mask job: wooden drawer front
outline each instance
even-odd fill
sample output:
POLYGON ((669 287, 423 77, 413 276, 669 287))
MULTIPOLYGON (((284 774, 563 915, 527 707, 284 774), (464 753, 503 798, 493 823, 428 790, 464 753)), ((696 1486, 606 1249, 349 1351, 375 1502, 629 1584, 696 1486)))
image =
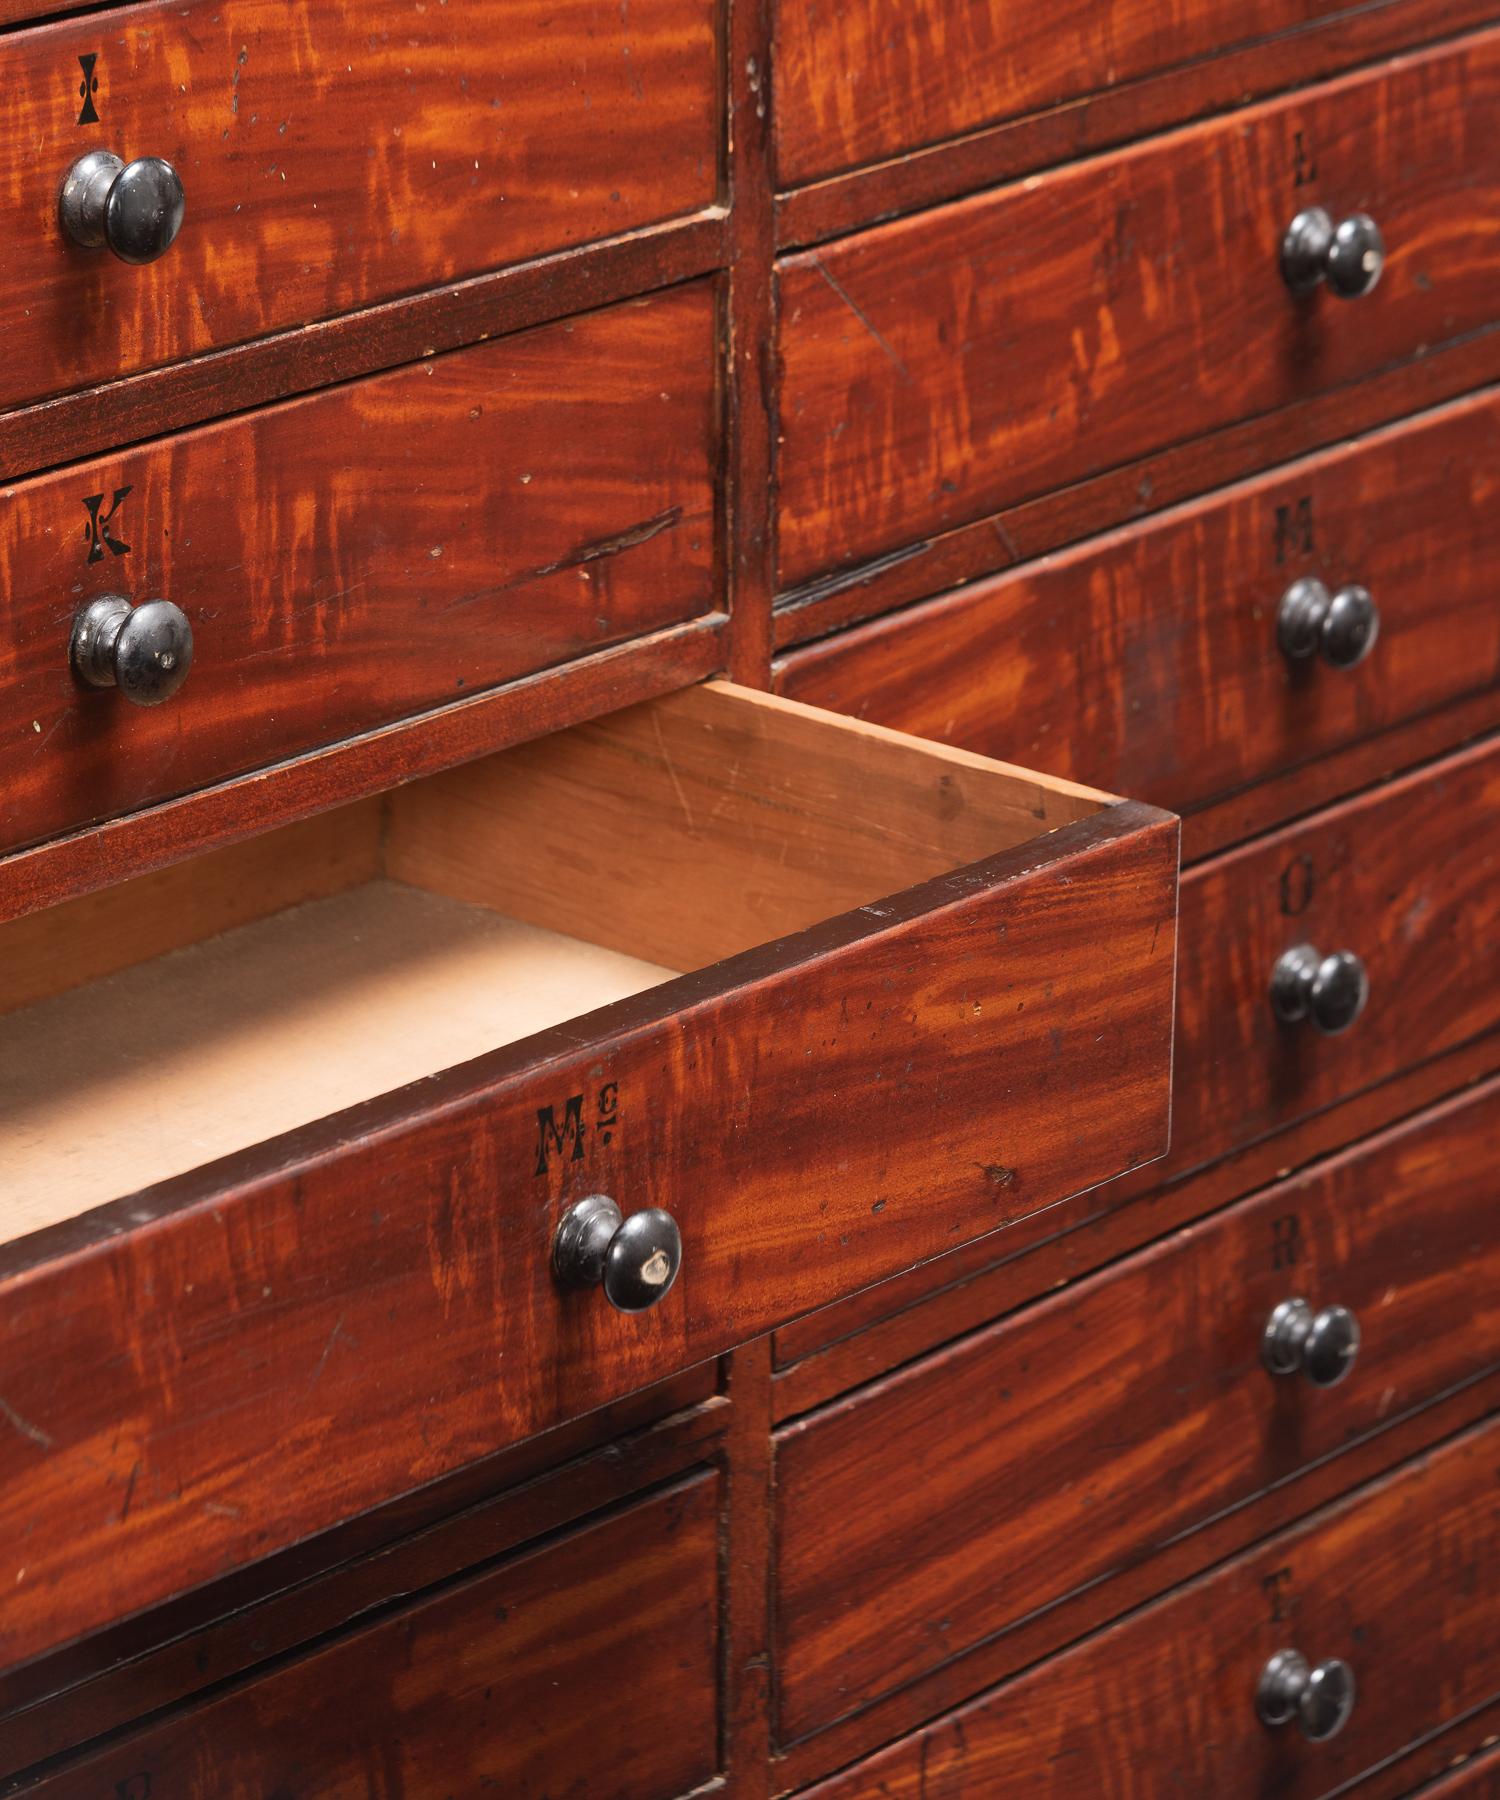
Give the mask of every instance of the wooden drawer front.
POLYGON ((1495 472, 1500 463, 1500 394, 1494 390, 1017 571, 795 652, 781 665, 777 690, 815 704, 1114 788, 1183 812, 1500 682, 1500 519, 1495 472), (1290 659, 1278 648, 1277 608, 1294 581, 1320 579, 1330 594, 1357 583, 1372 593, 1381 617, 1375 646, 1354 669, 1290 659))
POLYGON ((714 295, 702 283, 396 371, 23 482, 0 497, 0 529, 12 601, 0 639, 0 697, 16 728, 0 754, 0 846, 9 847, 159 800, 714 608, 714 295), (190 619, 194 662, 182 691, 158 707, 131 706, 117 690, 84 688, 72 671, 68 646, 75 610, 107 593, 172 600, 190 619))
POLYGON ((776 1447, 779 1720, 787 1741, 803 1736, 1055 1601, 1105 1578, 1361 1436, 1500 1364, 1500 1238, 1494 1230, 1494 1173, 1500 1163, 1500 1087, 1289 1181, 782 1430, 776 1447), (1354 1311, 1364 1337, 1352 1371, 1332 1389, 1269 1373, 1260 1360, 1260 1337, 1274 1307, 1293 1296, 1354 1311))
POLYGON ((1149 143, 900 221, 787 260, 780 271, 780 575, 786 586, 878 554, 1177 442, 1326 390, 1493 323, 1500 270, 1500 147, 1488 125, 1500 102, 1500 33, 1492 32, 1149 143), (1280 238, 1296 212, 1317 203, 1337 216, 1368 210, 1384 229, 1390 260, 1375 292, 1347 305, 1323 290, 1296 299, 1279 273, 1280 238))
POLYGON ((0 1249, 0 1396, 28 1428, 0 1469, 0 1667, 32 1655, 614 1398, 1163 1153, 1167 1136, 1177 868, 1177 823, 1159 813, 729 686, 711 686, 651 704, 397 791, 384 809, 356 808, 273 838, 15 923, 0 934, 0 996, 21 1008, 0 1019, 0 1100, 7 1168, 0 1249), (681 1280, 651 1311, 625 1316, 594 1291, 560 1292, 550 1264, 563 1210, 599 1193, 672 1212, 684 1244, 681 1280))
POLYGON ((1500 1025, 1500 742, 1492 740, 1195 869, 1184 882, 1171 1168, 1195 1167, 1500 1025), (1370 999, 1362 1016, 1341 1035, 1324 1036, 1309 1022, 1279 1023, 1268 998, 1272 972, 1281 954, 1300 943, 1357 953, 1369 973, 1370 999))
POLYGON ((945 1800, 991 1800, 992 1796, 1114 1795, 1133 1800, 1177 1792, 1232 1800, 1309 1800, 1331 1793, 1446 1719, 1455 1718, 1500 1691, 1500 1608, 1495 1607, 1493 1573, 1500 1559, 1500 1427, 1491 1422, 1159 1602, 813 1790, 812 1800, 906 1800, 941 1793, 945 1800), (1358 1686, 1353 1715, 1341 1735, 1322 1743, 1305 1742, 1294 1725, 1268 1730, 1257 1718, 1255 1699, 1259 1674, 1270 1657, 1287 1647, 1301 1650, 1311 1663, 1338 1657, 1351 1665, 1358 1686))
POLYGON ((1358 12, 1347 0, 1200 0, 1148 7, 1137 0, 1069 0, 1043 10, 1019 0, 935 0, 917 19, 897 0, 855 0, 836 9, 776 0, 773 57, 777 173, 783 186, 797 185, 865 163, 884 159, 1089 94, 1100 93, 1192 62, 1250 48, 1274 35, 1358 12))
POLYGON ((324 0, 294 10, 267 0, 156 0, 43 27, 6 38, 0 129, 0 223, 8 250, 1 318, 6 344, 0 406, 92 383, 703 207, 716 197, 716 55, 712 11, 693 0, 640 0, 624 19, 612 0, 506 0, 497 8, 406 1, 378 17, 324 0), (58 191, 75 158, 96 149, 168 159, 183 179, 187 212, 178 241, 149 268, 64 244, 57 218, 58 191))
POLYGON ((523 1800, 568 1794, 608 1794, 622 1800, 673 1800, 711 1778, 717 1769, 718 1477, 705 1475, 490 1571, 259 1677, 251 1676, 204 1705, 110 1740, 107 1748, 19 1791, 56 1800, 85 1795, 170 1795, 175 1800, 255 1800, 397 1793, 410 1800, 494 1791, 523 1800))

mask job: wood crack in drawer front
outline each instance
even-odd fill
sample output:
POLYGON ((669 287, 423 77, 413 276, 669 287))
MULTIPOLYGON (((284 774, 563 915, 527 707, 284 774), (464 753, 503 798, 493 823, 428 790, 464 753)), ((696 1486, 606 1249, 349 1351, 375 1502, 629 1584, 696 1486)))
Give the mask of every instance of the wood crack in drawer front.
MULTIPOLYGON (((787 1427, 777 1435, 777 1655, 780 1730, 789 1743, 1120 1573, 1373 1432, 1500 1367, 1500 1236, 1495 1229, 1494 1169, 1500 1166, 1500 1084, 1445 1108, 1261 1194, 787 1427), (1311 1368, 1274 1376, 1262 1362, 1262 1337, 1275 1308, 1301 1297, 1317 1322, 1311 1368), (1319 1359, 1345 1326, 1350 1312, 1362 1337, 1352 1363, 1319 1359)), ((1123 1609, 1103 1587, 1090 1623, 1123 1609)))
POLYGON ((1500 1609, 1494 1605, 1493 1571, 1500 1563, 1500 1424, 1491 1421, 1144 1610, 807 1792, 810 1800, 904 1800, 1107 1794, 1137 1800, 1175 1793, 1225 1800, 1311 1800, 1333 1794, 1410 1743, 1500 1693, 1500 1609), (1353 1669, 1357 1694, 1348 1724, 1331 1742, 1307 1742, 1293 1723, 1270 1730, 1256 1717, 1257 1684, 1269 1658, 1290 1647, 1314 1664, 1339 1658, 1353 1669))
POLYGON ((1500 684, 1500 520, 1495 471, 1500 464, 1500 392, 1493 389, 995 578, 795 651, 779 667, 777 687, 791 697, 1113 788, 1183 813, 1500 684), (1279 612, 1297 582, 1320 581, 1330 601, 1363 587, 1379 615, 1376 639, 1354 666, 1335 666, 1325 653, 1294 659, 1280 645, 1279 612))
POLYGON ((733 687, 711 685, 399 790, 388 798, 18 921, 0 931, 4 992, 30 1002, 0 1022, 0 1145, 8 1171, 0 1270, 0 1420, 13 1447, 0 1476, 0 1662, 15 1663, 727 1347, 1163 1153, 1167 1130, 1177 868, 1177 823, 1147 808, 733 687), (682 1274, 656 1307, 630 1317, 593 1291, 560 1292, 550 1271, 555 1228, 579 1201, 602 1193, 629 1215, 663 1208, 681 1228, 682 1274), (116 1200, 147 1169, 166 1185, 116 1200))
POLYGON ((329 0, 292 9, 269 0, 156 0, 6 36, 0 197, 8 271, 0 312, 8 353, 0 380, 0 406, 72 389, 709 206, 718 188, 717 55, 713 14, 695 0, 638 0, 624 16, 613 0, 508 0, 503 10, 405 0, 374 17, 329 0), (172 163, 186 192, 182 232, 157 263, 138 268, 63 241, 57 195, 74 159, 94 149, 172 163))
POLYGON ((0 847, 9 848, 151 804, 715 609, 715 302, 711 283, 698 283, 373 377, 25 481, 0 494, 0 561, 10 602, 0 634, 0 701, 12 725, 0 750, 0 847), (192 632, 192 664, 181 690, 155 706, 131 705, 119 688, 84 686, 69 655, 75 615, 104 594, 177 606, 192 632))
POLYGON ((1211 431, 1341 386, 1497 323, 1493 296, 1500 276, 1500 149, 1489 126, 1500 100, 1500 33, 1491 32, 1095 160, 1075 165, 791 257, 780 268, 780 580, 788 588, 1211 431), (1384 232, 1389 258, 1376 289, 1347 305, 1323 288, 1297 297, 1279 271, 1280 240, 1295 214, 1317 204, 1338 217, 1371 212, 1384 232))

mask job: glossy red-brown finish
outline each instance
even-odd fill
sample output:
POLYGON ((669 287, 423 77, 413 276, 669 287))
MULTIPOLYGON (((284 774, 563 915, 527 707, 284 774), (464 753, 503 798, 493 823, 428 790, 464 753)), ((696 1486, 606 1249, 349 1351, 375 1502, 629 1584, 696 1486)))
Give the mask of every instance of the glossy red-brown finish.
POLYGON ((1488 392, 927 605, 901 612, 790 655, 779 665, 776 690, 808 702, 1186 811, 1438 710, 1479 689, 1500 687, 1500 519, 1492 475, 1500 456, 1500 394, 1488 392), (1289 660, 1278 645, 1277 609, 1289 585, 1304 577, 1368 587, 1381 612, 1376 646, 1353 671, 1289 660))
POLYGON ((85 1795, 172 1795, 181 1800, 262 1800, 277 1794, 308 1800, 384 1792, 422 1800, 493 1791, 522 1800, 607 1793, 616 1800, 676 1800, 712 1777, 718 1765, 717 1694, 719 1481, 707 1474, 436 1594, 193 1708, 122 1737, 23 1790, 53 1800, 85 1795))
POLYGON ((641 0, 623 15, 612 0, 501 0, 499 6, 403 0, 373 16, 343 0, 314 0, 299 10, 267 0, 152 0, 7 37, 0 125, 0 226, 7 248, 0 406, 90 384, 700 208, 718 198, 716 19, 698 0, 641 0), (160 261, 144 269, 65 244, 56 217, 58 191, 74 157, 94 148, 167 159, 180 171, 187 209, 180 237, 160 261), (92 102, 80 100, 82 56, 95 57, 92 102), (78 123, 88 105, 98 121, 78 123))
POLYGON ((10 603, 0 635, 0 701, 11 718, 28 722, 0 751, 0 845, 9 848, 158 801, 714 610, 716 445, 714 290, 705 282, 438 358, 21 483, 0 498, 0 551, 10 603), (189 616, 196 648, 187 685, 167 704, 145 710, 76 680, 68 652, 73 612, 102 593, 173 600, 189 616))
POLYGON ((412 1596, 678 1477, 698 1463, 723 1459, 725 1432, 735 1408, 717 1389, 718 1365, 707 1364, 512 1449, 257 1566, 0 1679, 0 1793, 7 1778, 156 1712, 172 1707, 330 1634, 397 1596, 412 1596))
MULTIPOLYGON (((1371 6, 1339 6, 1290 30, 1247 42, 1230 33, 1220 54, 1171 64, 1144 78, 1108 86, 868 165, 816 179, 776 195, 776 242, 785 249, 806 246, 1050 166, 1140 139, 1159 131, 1375 62, 1404 49, 1492 22, 1492 0, 1378 0, 1371 6)), ((923 15, 905 14, 907 35, 927 41, 913 26, 923 15)), ((902 46, 915 65, 925 54, 920 47, 902 46)), ((856 31, 871 9, 855 9, 856 31)), ((813 83, 826 83, 828 70, 813 74, 813 83)), ((900 55, 894 44, 885 44, 879 52, 900 55)), ((799 28, 815 33, 832 21, 799 28)), ((1026 80, 1012 64, 1007 76, 1026 80)))
POLYGON ((837 7, 776 0, 774 54, 777 175, 782 186, 800 185, 866 162, 882 160, 1019 115, 1134 82, 1190 62, 1231 55, 1267 38, 1363 9, 1343 0, 1098 0, 1066 0, 1043 8, 1021 0, 948 0, 915 13, 899 0, 851 0, 837 7))
POLYGON ((0 1389, 17 1452, 0 1473, 0 1544, 7 1547, 0 1661, 19 1662, 677 1369, 1155 1155, 1164 1148, 1177 857, 1175 822, 1128 803, 863 910, 745 954, 234 1159, 14 1244, 0 1259, 0 1389), (686 1247, 683 1275, 668 1302, 635 1319, 613 1313, 597 1294, 559 1295, 548 1262, 560 1208, 596 1191, 650 1196, 678 1218, 686 1247), (620 1121, 609 1133, 579 1132, 580 1156, 538 1158, 539 1111, 615 1087, 620 1121), (881 1108, 840 1099, 888 1092, 881 1108))
POLYGON ((1077 165, 793 257, 780 266, 780 576, 783 587, 886 552, 1163 447, 1317 395, 1492 324, 1500 258, 1500 152, 1487 122, 1500 102, 1500 35, 1487 33, 1120 153, 1077 165), (1385 276, 1372 295, 1348 305, 1325 292, 1294 298, 1281 278, 1278 247, 1291 216, 1308 204, 1376 214, 1390 246, 1385 276))
POLYGON ((1446 1720, 1489 1699, 1500 1682, 1500 1611, 1493 1603, 1492 1576, 1500 1551, 1500 1427, 1493 1421, 1236 1559, 1173 1595, 811 1790, 809 1800, 992 1800, 993 1796, 1117 1795, 1122 1800, 1155 1800, 1164 1793, 1211 1794, 1218 1800, 1312 1800, 1336 1790, 1446 1720), (1283 1648, 1300 1648, 1311 1662, 1340 1656, 1354 1668, 1359 1693, 1350 1723, 1332 1742, 1309 1744, 1291 1727, 1269 1732, 1255 1716, 1255 1686, 1266 1660, 1283 1648))
POLYGON ((779 1432, 776 1444, 779 1725, 784 1742, 805 1735, 1021 1621, 1050 1602, 1100 1583, 1394 1419, 1500 1367, 1500 1238, 1493 1229, 1492 1171, 1500 1162, 1500 1090, 1284 1183, 779 1432), (1270 1375, 1260 1361, 1260 1334, 1274 1306, 1293 1295, 1354 1310, 1364 1337, 1353 1371, 1334 1389, 1270 1375))
POLYGON ((1500 1025, 1500 744, 1493 739, 1194 869, 1183 882, 1171 1171, 1184 1172, 1500 1025), (1283 1025, 1270 1008, 1269 981, 1279 955, 1300 943, 1357 953, 1367 966, 1371 995, 1364 1014, 1342 1036, 1323 1036, 1309 1023, 1283 1025))

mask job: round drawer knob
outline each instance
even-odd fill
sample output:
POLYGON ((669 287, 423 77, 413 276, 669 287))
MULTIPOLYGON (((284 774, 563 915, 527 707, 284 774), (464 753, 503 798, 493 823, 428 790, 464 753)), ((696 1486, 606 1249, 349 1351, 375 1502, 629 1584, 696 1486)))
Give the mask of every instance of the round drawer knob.
POLYGON ((1278 612, 1278 642, 1283 653, 1293 661, 1319 656, 1332 667, 1349 670, 1362 661, 1376 642, 1379 630, 1379 612, 1367 588, 1350 584, 1331 594, 1325 584, 1316 578, 1300 578, 1284 594, 1278 612))
POLYGON ((679 1228, 670 1213, 658 1208, 645 1209, 624 1218, 618 1205, 606 1195, 590 1195, 579 1201, 564 1214, 553 1241, 553 1267, 559 1283, 571 1287, 602 1286, 605 1296, 617 1310, 628 1313, 643 1312, 657 1304, 673 1286, 682 1262, 682 1242, 679 1228))
POLYGON ((82 249, 108 248, 118 259, 131 264, 146 264, 160 257, 174 242, 182 225, 185 207, 182 183, 171 163, 150 156, 126 164, 112 152, 95 150, 79 158, 68 171, 59 200, 59 220, 66 239, 82 249))
POLYGON ((193 640, 190 622, 179 608, 164 600, 149 601, 135 608, 125 597, 110 594, 88 604, 75 617, 71 646, 72 665, 82 681, 95 688, 117 687, 126 699, 139 706, 154 706, 171 698, 182 686, 192 665, 193 640))
POLYGON ((1329 1306, 1316 1313, 1306 1299, 1296 1296, 1282 1302, 1273 1310, 1262 1336, 1262 1358, 1268 1370, 1279 1377, 1301 1372, 1314 1386, 1331 1387, 1342 1381, 1354 1365, 1362 1341, 1356 1315, 1342 1306, 1329 1306))
POLYGON ((1299 213, 1285 232, 1281 250, 1281 267, 1286 284, 1296 293, 1307 293, 1324 281, 1339 298, 1354 299, 1369 293, 1377 284, 1385 266, 1385 244, 1379 228, 1368 215, 1358 212, 1336 223, 1322 207, 1312 207, 1299 213))
POLYGON ((1286 951, 1275 964, 1270 987, 1271 1001, 1277 1017, 1288 1024, 1308 1019, 1323 1033, 1333 1036, 1350 1028, 1364 1010, 1370 989, 1363 961, 1351 951, 1340 951, 1325 956, 1312 946, 1304 943, 1286 951))
POLYGON ((1264 1725, 1277 1728, 1295 1718, 1304 1736, 1313 1741, 1324 1741, 1337 1735, 1347 1723, 1355 1703, 1355 1678, 1348 1664, 1333 1658, 1311 1667, 1298 1650, 1279 1650, 1264 1666, 1257 1689, 1257 1711, 1264 1725))

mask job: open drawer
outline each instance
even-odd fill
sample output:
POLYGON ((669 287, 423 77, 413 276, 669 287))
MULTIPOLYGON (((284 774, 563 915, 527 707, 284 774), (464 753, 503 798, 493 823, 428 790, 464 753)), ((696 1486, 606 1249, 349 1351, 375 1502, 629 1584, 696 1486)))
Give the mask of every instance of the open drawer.
MULTIPOLYGON (((13 1665, 1164 1153, 1167 1142, 1178 860, 1176 821, 1154 810, 769 696, 715 683, 647 704, 0 928, 0 1413, 0 1667, 13 1665), (630 1216, 661 1208, 681 1232, 681 1275, 655 1306, 631 1315, 554 1275, 554 1238, 579 1202, 601 1194, 630 1216)), ((629 1233, 614 1259, 664 1290, 671 1245, 632 1251, 629 1233)))

